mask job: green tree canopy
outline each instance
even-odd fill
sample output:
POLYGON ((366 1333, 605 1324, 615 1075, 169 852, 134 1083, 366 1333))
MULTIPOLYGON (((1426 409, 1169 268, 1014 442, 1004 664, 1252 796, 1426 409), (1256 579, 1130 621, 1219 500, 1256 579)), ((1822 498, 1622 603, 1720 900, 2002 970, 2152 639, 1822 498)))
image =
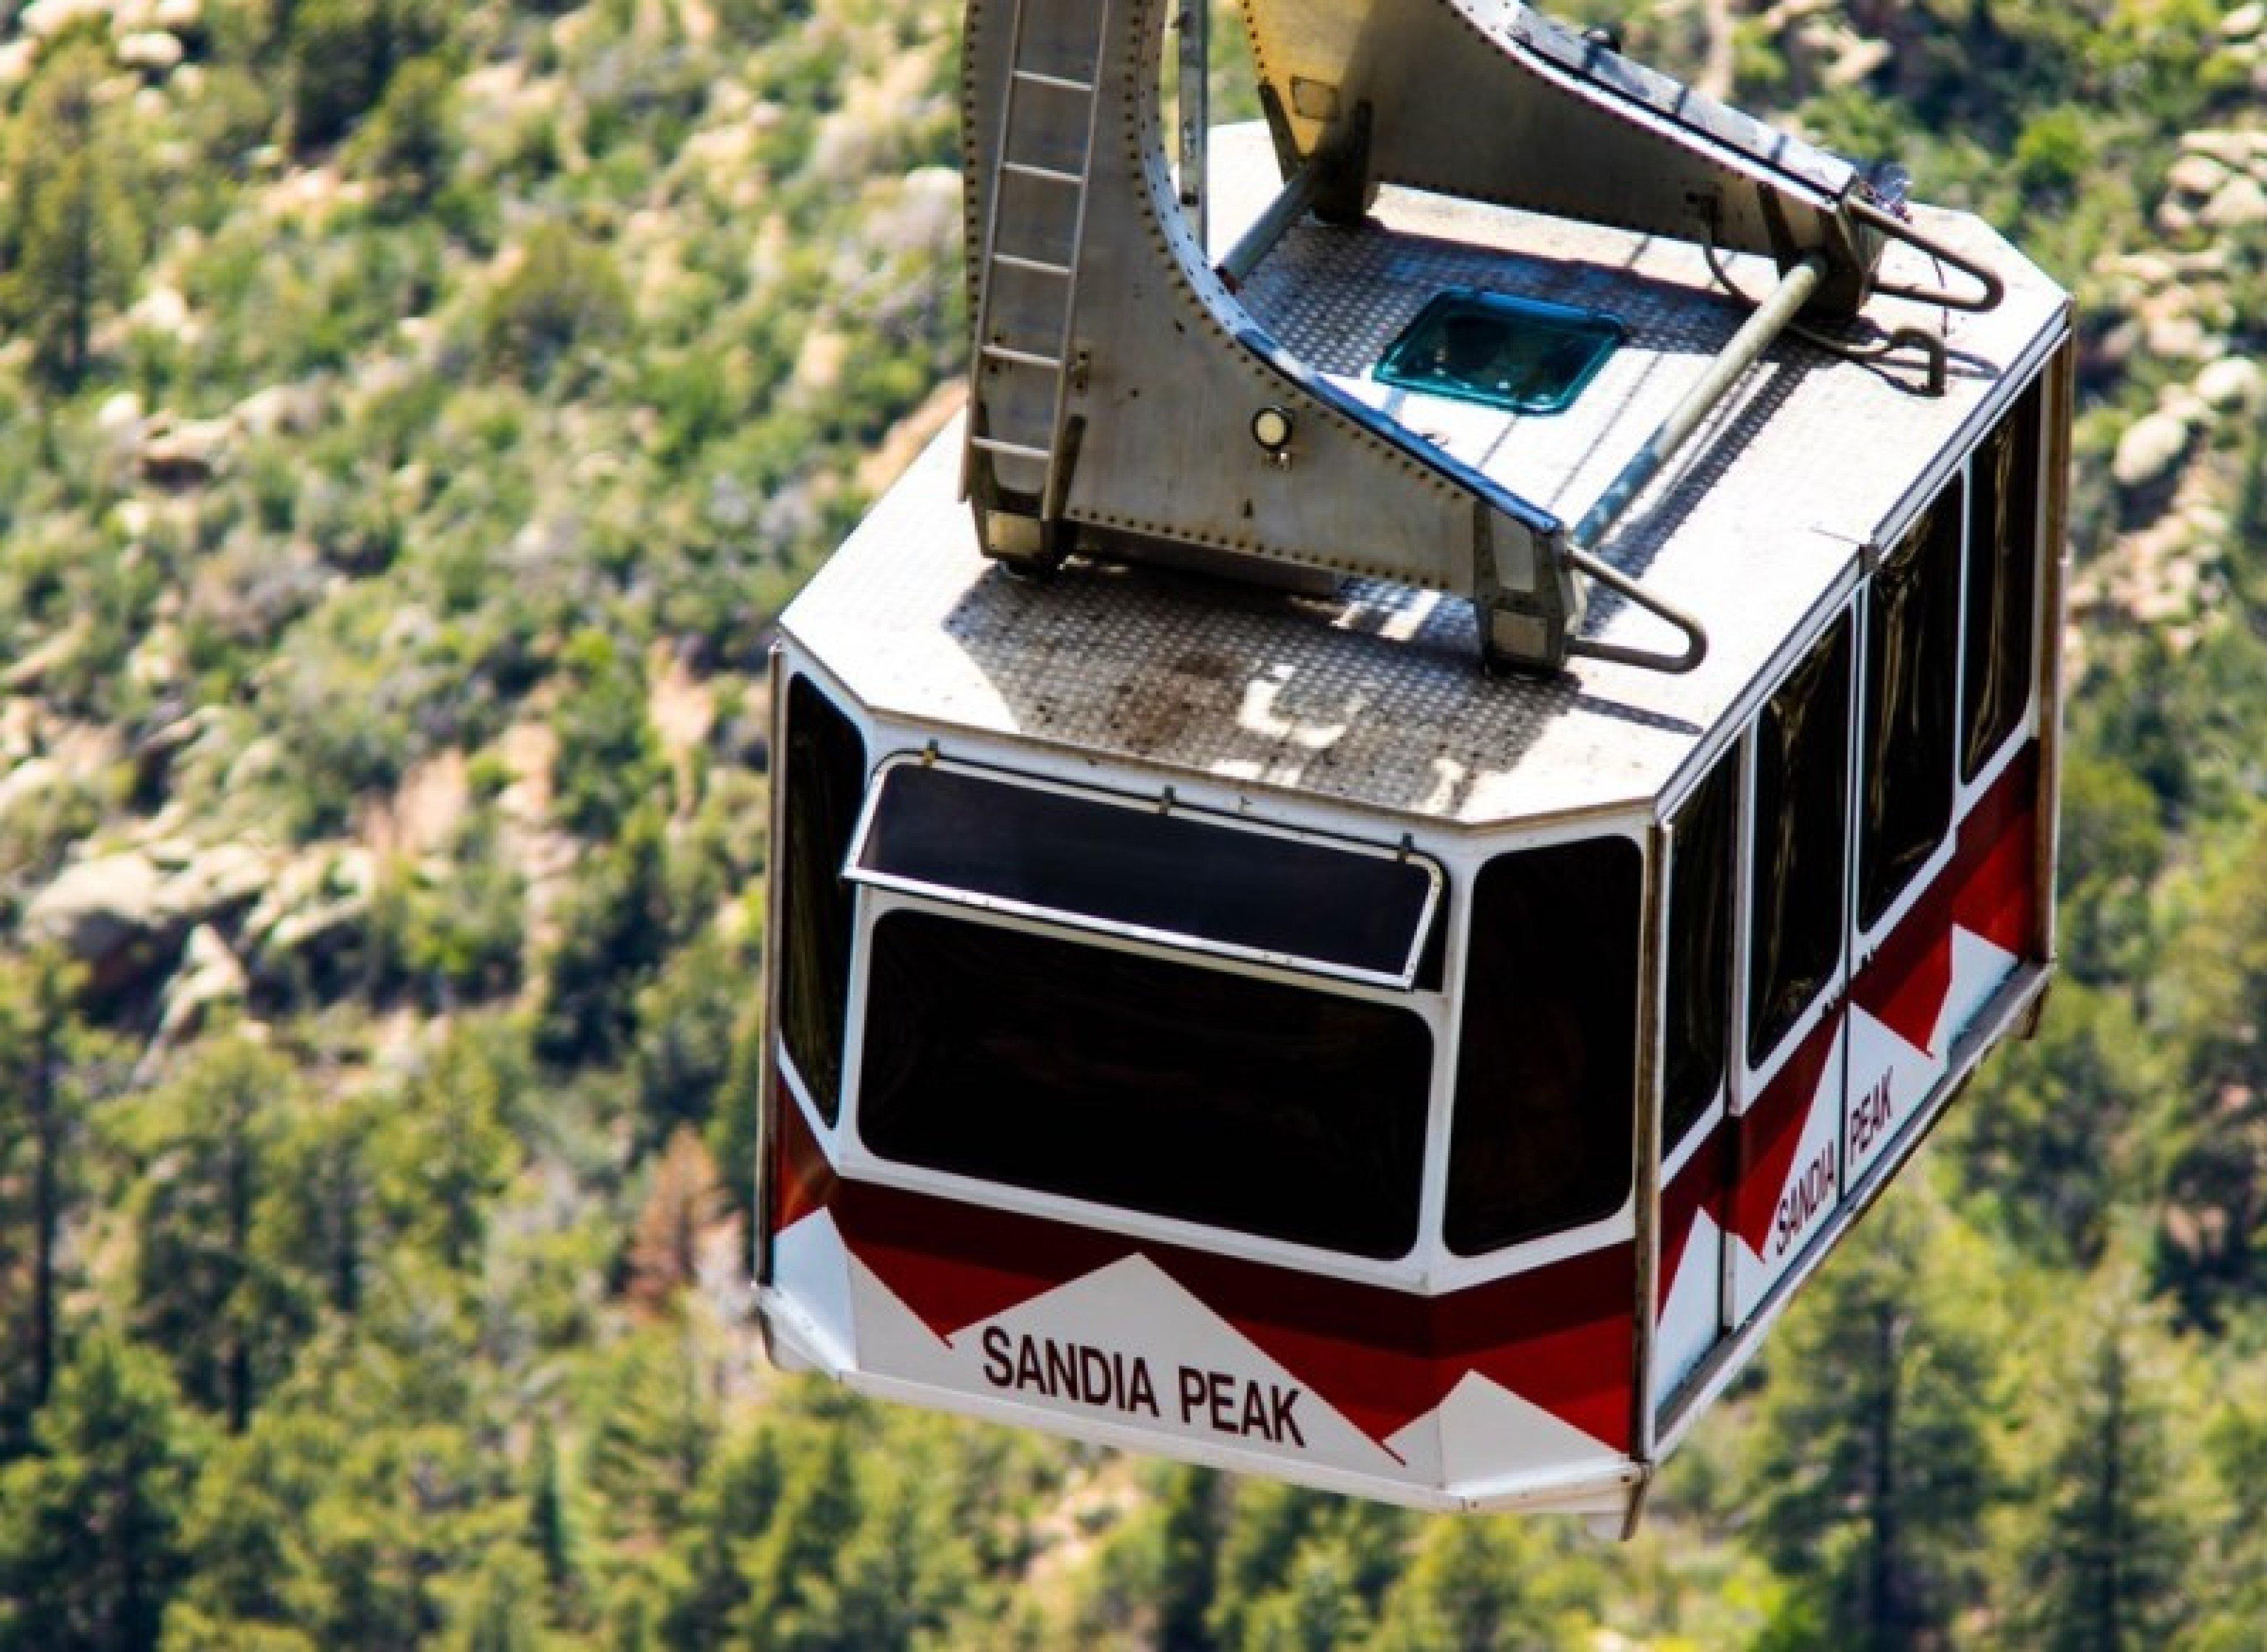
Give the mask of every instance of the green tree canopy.
POLYGON ((195 1465, 194 1435, 162 1362, 106 1332, 87 1336, 59 1376, 55 1396, 39 1421, 35 1454, 0 1471, 0 1652, 145 1652, 156 1647, 166 1604, 185 1572, 182 1525, 195 1465))

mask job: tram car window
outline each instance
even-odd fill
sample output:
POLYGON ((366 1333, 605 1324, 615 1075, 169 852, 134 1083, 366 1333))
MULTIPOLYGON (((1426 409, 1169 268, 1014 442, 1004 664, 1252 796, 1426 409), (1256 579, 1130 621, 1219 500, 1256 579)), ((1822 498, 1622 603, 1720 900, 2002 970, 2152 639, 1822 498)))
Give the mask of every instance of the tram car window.
POLYGON ((1147 801, 1085 794, 913 760, 886 767, 852 857, 851 877, 877 885, 1254 961, 1405 988, 1415 976, 1442 880, 1430 861, 1371 846, 1334 843, 1157 807, 1147 801))
POLYGON ((1859 911, 1861 928, 1871 930, 1945 838, 1953 806, 1953 745, 1959 650, 1962 499, 1956 481, 1927 510, 1882 561, 1871 584, 1867 616, 1859 848, 1859 911))
POLYGON ((2036 579, 2041 387, 2032 385, 1974 457, 1966 568, 1967 627, 1965 642, 1962 779, 1973 782, 2023 718, 2032 686, 2036 579))
POLYGON ((1829 982, 1842 955, 1851 650, 1847 615, 1839 618, 1769 701, 1757 724, 1752 839, 1748 1044, 1750 1066, 1760 1066, 1829 982))
POLYGON ((1673 1150, 1715 1099, 1723 1084, 1728 1047, 1734 920, 1735 861, 1738 818, 1739 750, 1735 745, 1721 756, 1676 820, 1669 897, 1662 1094, 1663 1150, 1673 1150))
POLYGON ((867 1146, 884 1157, 920 1167, 1362 1257, 1395 1259, 1415 1243, 1433 1037, 1420 1017, 1392 1004, 927 912, 891 911, 874 928, 858 1125, 867 1146))
POLYGON ((806 675, 796 674, 789 682, 785 711, 783 836, 778 922, 789 950, 781 972, 779 1012, 785 1050, 824 1120, 832 1126, 839 1116, 854 923, 853 891, 839 874, 864 797, 867 761, 863 743, 855 727, 806 675))
POLYGON ((1473 1258, 1611 1215, 1628 1195, 1634 1091, 1641 856, 1628 840, 1606 838, 1522 850, 1490 860, 1475 879, 1450 1150, 1444 1237, 1452 1252, 1473 1258))

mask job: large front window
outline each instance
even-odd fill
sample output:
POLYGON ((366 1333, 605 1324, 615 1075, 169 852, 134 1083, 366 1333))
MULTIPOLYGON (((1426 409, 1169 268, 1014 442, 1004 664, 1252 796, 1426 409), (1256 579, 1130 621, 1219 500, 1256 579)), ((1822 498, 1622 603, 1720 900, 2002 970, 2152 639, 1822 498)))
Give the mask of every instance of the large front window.
POLYGON ((871 928, 858 1130, 869 1149, 886 1160, 1382 1260, 1402 1257, 1415 1245, 1433 1038, 1425 1019, 1405 1006, 923 910, 886 911, 871 928))

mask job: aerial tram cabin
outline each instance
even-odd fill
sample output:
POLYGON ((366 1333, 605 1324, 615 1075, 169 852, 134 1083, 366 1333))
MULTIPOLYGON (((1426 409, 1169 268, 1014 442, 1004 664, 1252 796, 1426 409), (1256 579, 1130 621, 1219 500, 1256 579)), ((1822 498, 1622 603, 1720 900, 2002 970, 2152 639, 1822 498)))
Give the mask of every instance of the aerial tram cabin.
POLYGON ((1627 1529, 1652 1472, 1914 1149, 1985 1054, 2035 1016, 2051 966, 2062 533, 2072 376, 2067 297, 1991 230, 1691 93, 1515 5, 1485 0, 1245 0, 1267 125, 1218 130, 1159 101, 1160 0, 971 0, 964 109, 972 342, 970 408, 887 493, 783 617, 774 664, 774 818, 758 1277, 769 1347, 868 1392, 1427 1509, 1564 1510, 1627 1529))

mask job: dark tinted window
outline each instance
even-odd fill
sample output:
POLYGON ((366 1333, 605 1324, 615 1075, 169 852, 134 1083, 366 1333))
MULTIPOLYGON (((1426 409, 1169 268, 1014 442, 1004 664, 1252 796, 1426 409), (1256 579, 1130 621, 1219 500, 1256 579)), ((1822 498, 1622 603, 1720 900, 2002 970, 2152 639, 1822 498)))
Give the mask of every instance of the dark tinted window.
POLYGON ((797 676, 788 689, 783 836, 781 874, 780 1032, 788 1052, 825 1119, 831 1124, 838 1115, 853 925, 853 889, 840 875, 862 802, 866 767, 864 746, 855 727, 807 679, 797 676))
POLYGON ((1432 1048, 1430 1029, 1406 1009, 926 913, 899 911, 882 917, 873 931, 858 1120, 862 1137, 875 1153, 904 1163, 1364 1256, 1403 1256, 1415 1241, 1432 1048))
POLYGON ((1859 878, 1860 925, 1872 927, 1945 837, 1951 814, 1962 498, 1956 483, 1932 505, 1879 567, 1872 584, 1867 648, 1859 878))
POLYGON ((1966 562, 1967 616, 1963 701, 1963 776, 1971 780, 2017 726, 2028 703, 2033 672, 2033 620, 2038 540, 2039 451, 2042 386, 2035 382, 1976 454, 1972 462, 1969 543, 1966 562))
POLYGON ((1757 1065, 1767 1056, 1829 980, 1840 958, 1843 929, 1851 645, 1847 616, 1841 618, 1766 705, 1756 728, 1748 1060, 1757 1065))
POLYGON ((1626 839, 1602 839, 1521 851, 1492 860, 1475 879, 1445 1220, 1446 1243, 1460 1255, 1477 1255, 1608 1215, 1621 1205, 1630 1184, 1632 1141, 1641 855, 1626 839))
POLYGON ((1413 971, 1438 877, 1429 863, 1251 830, 1186 811, 1163 811, 1010 782, 943 765, 902 763, 888 767, 858 867, 898 881, 965 892, 1059 915, 1068 922, 1112 922, 1267 958, 1406 981, 1413 971))
POLYGON ((1738 754, 1736 746, 1721 757, 1674 823, 1669 913, 1663 1079, 1663 1152, 1674 1148, 1711 1103, 1720 1089, 1729 1042, 1738 754))

